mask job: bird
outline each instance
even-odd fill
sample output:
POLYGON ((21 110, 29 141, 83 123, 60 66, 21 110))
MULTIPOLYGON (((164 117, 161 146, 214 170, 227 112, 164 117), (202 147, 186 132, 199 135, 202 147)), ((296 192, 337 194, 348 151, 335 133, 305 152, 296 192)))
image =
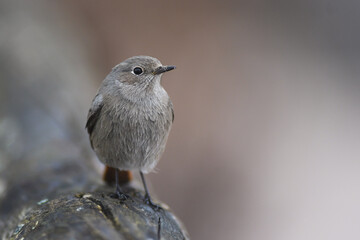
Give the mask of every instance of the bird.
POLYGON ((91 146, 98 158, 106 167, 115 169, 115 196, 121 199, 125 200, 129 198, 122 190, 119 183, 119 171, 139 171, 145 192, 144 202, 153 207, 157 207, 152 200, 147 187, 144 174, 151 173, 159 161, 165 149, 165 147, 174 118, 174 114, 173 105, 169 96, 161 84, 161 80, 162 74, 177 68, 171 65, 162 65, 158 59, 148 56, 135 56, 127 59, 115 66, 102 82, 99 89, 93 100, 87 116, 86 128, 89 136, 91 146))

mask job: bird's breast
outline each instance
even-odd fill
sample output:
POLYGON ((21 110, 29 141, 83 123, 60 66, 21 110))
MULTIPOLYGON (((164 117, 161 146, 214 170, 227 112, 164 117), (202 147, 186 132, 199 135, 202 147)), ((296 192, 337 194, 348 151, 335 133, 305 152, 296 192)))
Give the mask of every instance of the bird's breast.
POLYGON ((152 124, 156 123, 162 125, 166 125, 171 124, 172 113, 168 103, 169 99, 165 102, 158 99, 144 99, 140 101, 136 102, 131 102, 123 99, 118 101, 107 108, 107 115, 115 121, 125 123, 130 127, 134 127, 145 124, 152 124))

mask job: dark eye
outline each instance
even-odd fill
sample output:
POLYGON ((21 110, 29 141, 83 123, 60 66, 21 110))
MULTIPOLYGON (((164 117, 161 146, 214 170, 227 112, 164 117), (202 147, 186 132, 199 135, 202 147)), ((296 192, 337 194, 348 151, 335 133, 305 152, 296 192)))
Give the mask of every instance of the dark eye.
POLYGON ((141 75, 143 73, 143 69, 140 67, 136 67, 133 69, 133 73, 136 75, 141 75))

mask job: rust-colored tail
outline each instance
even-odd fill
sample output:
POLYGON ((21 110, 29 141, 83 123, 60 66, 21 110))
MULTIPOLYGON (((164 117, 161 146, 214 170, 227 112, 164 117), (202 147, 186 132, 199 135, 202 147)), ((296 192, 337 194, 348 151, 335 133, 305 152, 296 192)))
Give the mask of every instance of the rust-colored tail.
MULTIPOLYGON (((103 175, 103 180, 108 184, 115 184, 115 173, 117 170, 118 169, 107 166, 106 165, 103 175)), ((126 171, 118 170, 119 171, 119 184, 124 184, 130 182, 132 179, 132 175, 131 171, 126 171)))

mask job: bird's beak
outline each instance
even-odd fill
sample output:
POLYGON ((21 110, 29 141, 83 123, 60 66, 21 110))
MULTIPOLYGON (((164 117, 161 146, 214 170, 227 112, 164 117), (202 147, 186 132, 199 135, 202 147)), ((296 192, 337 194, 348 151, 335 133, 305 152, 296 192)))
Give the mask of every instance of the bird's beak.
POLYGON ((175 66, 161 66, 157 68, 156 68, 153 73, 153 75, 158 75, 168 71, 170 71, 176 68, 175 66))

